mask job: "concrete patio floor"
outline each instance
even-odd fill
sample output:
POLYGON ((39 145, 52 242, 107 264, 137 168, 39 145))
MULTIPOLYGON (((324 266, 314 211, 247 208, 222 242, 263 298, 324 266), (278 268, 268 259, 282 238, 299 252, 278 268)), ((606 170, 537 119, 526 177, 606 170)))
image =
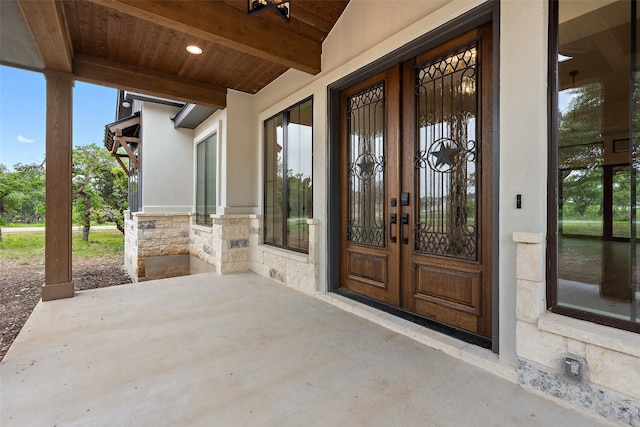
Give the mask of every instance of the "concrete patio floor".
POLYGON ((612 424, 589 414, 556 404, 515 384, 322 301, 251 273, 228 275, 204 274, 80 292, 70 299, 39 303, 0 366, 0 426, 299 426, 303 425, 380 426, 587 426, 612 424))

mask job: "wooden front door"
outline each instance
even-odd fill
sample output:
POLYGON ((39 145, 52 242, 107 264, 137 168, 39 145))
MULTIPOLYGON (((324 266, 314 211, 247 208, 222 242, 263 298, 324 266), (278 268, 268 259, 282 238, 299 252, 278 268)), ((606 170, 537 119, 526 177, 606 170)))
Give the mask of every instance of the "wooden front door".
POLYGON ((342 92, 340 97, 341 137, 341 252, 341 286, 356 292, 396 306, 400 305, 400 248, 397 235, 399 228, 397 213, 389 208, 391 195, 396 194, 400 181, 400 146, 399 117, 400 101, 399 66, 366 80, 342 92))
POLYGON ((491 339, 491 274, 492 90, 492 62, 491 25, 485 25, 343 91, 341 95, 341 287, 453 327, 491 339))

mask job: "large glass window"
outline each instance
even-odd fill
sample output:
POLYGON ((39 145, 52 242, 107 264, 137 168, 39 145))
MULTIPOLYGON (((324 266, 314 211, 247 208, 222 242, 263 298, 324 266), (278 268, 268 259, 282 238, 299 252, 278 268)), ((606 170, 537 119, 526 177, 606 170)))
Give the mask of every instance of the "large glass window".
POLYGON ((636 3, 627 1, 589 1, 560 0, 551 2, 552 18, 551 82, 552 100, 550 180, 556 188, 550 191, 549 278, 549 303, 551 310, 576 317, 639 332, 638 313, 640 294, 638 280, 640 272, 637 254, 638 231, 636 223, 639 120, 638 61, 638 19, 636 3))
POLYGON ((307 219, 312 217, 312 100, 308 99, 280 113, 265 121, 264 126, 265 151, 264 204, 264 243, 300 251, 307 252, 309 244, 309 233, 307 219))
POLYGON ((196 175, 196 223, 203 225, 212 225, 212 220, 210 215, 216 213, 216 188, 217 184, 216 180, 217 150, 217 134, 214 134, 198 144, 196 150, 196 164, 197 168, 196 175))

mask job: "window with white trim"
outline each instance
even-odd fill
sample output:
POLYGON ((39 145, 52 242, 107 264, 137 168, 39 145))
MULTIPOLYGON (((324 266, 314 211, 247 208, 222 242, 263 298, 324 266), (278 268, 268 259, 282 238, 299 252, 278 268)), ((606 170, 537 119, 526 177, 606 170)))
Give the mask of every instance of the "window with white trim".
POLYGON ((216 214, 216 190, 217 182, 216 178, 217 166, 217 134, 214 134, 203 141, 197 144, 196 151, 196 223, 202 225, 212 225, 211 214, 216 214))
POLYGON ((312 217, 312 130, 313 102, 310 98, 272 117, 264 122, 264 142, 265 146, 264 171, 264 221, 263 240, 266 244, 308 253, 309 239, 309 228, 306 220, 312 217))

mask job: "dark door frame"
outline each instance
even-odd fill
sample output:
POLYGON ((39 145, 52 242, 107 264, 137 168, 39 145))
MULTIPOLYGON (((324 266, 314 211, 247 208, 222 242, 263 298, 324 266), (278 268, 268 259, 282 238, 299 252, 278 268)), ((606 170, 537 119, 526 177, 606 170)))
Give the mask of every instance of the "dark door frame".
POLYGON ((492 280, 492 307, 493 317, 492 332, 493 338, 491 346, 493 352, 499 353, 499 292, 498 285, 499 271, 498 267, 499 255, 499 196, 499 136, 499 26, 500 18, 499 1, 491 0, 410 42, 398 49, 346 76, 328 86, 328 142, 327 146, 328 178, 327 186, 328 190, 328 255, 327 269, 328 291, 335 292, 340 286, 340 197, 340 162, 339 107, 340 91, 349 87, 360 81, 416 56, 425 51, 432 49, 457 36, 489 22, 493 22, 493 110, 493 181, 491 190, 494 194, 492 210, 492 240, 494 244, 492 250, 492 268, 494 272, 492 280))

